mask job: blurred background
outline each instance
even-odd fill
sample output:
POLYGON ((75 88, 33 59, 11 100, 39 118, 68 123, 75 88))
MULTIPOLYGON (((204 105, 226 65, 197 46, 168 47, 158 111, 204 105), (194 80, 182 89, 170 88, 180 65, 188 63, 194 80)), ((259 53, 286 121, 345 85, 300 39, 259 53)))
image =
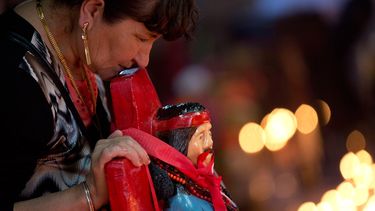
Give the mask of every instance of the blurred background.
MULTIPOLYGON (((346 210, 375 210, 375 166, 371 157, 375 151, 375 21, 374 0, 198 0, 201 16, 195 36, 190 42, 182 39, 173 42, 159 41, 155 44, 148 69, 163 104, 191 101, 199 102, 209 109, 212 119, 216 170, 221 174, 229 191, 241 210, 271 211, 346 210)), ((0 11, 18 1, 1 0, 0 11)))
POLYGON ((271 211, 344 210, 375 210, 373 197, 375 168, 371 156, 374 152, 375 123, 375 42, 374 1, 369 0, 200 0, 199 4, 201 15, 199 26, 192 41, 158 42, 153 50, 149 70, 154 83, 164 104, 188 101, 196 101, 205 105, 212 114, 216 159, 216 168, 241 210, 271 211))

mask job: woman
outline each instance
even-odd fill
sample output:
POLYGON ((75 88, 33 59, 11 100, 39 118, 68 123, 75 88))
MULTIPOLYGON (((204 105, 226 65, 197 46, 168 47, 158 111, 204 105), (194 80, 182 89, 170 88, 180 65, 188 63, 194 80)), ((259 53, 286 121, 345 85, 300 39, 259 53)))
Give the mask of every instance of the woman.
POLYGON ((1 174, 0 179, 0 210, 96 210, 107 204, 108 196, 103 168, 106 162, 117 156, 127 157, 136 167, 150 162, 146 152, 131 137, 123 136, 119 130, 109 135, 110 112, 107 107, 105 90, 101 79, 109 80, 121 70, 135 66, 147 67, 150 51, 154 42, 161 36, 170 41, 181 36, 188 37, 195 26, 197 11, 193 0, 29 0, 6 12, 0 18, 0 43, 1 79, 3 98, 2 120, 5 125, 1 130, 3 151, 0 155, 1 174))

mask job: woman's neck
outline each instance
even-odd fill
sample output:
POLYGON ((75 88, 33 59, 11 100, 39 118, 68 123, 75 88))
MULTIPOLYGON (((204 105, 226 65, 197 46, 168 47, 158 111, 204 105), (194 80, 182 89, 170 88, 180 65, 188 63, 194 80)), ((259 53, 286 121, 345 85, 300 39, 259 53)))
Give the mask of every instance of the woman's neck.
MULTIPOLYGON (((72 26, 70 19, 65 17, 72 17, 72 10, 68 8, 59 6, 59 7, 54 6, 52 1, 46 0, 41 1, 43 12, 45 17, 46 23, 63 55, 75 79, 82 79, 82 63, 80 59, 79 52, 78 48, 79 44, 80 33, 78 25, 76 26, 72 26)), ((38 12, 36 6, 36 0, 29 0, 16 6, 14 10, 18 14, 30 23, 38 32, 55 58, 58 58, 57 54, 48 38, 47 34, 39 18, 38 12)))

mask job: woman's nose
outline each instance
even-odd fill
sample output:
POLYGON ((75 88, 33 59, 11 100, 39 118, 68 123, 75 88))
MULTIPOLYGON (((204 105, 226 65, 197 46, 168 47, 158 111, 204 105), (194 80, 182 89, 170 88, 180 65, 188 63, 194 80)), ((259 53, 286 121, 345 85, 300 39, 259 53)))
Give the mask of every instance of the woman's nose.
POLYGON ((143 68, 147 67, 147 66, 149 62, 150 50, 151 52, 152 45, 145 47, 142 49, 140 49, 136 56, 135 55, 134 61, 138 66, 143 68))
POLYGON ((138 54, 134 59, 134 63, 136 63, 139 67, 143 68, 147 67, 147 66, 149 62, 149 55, 147 54, 148 55, 144 54, 138 54))

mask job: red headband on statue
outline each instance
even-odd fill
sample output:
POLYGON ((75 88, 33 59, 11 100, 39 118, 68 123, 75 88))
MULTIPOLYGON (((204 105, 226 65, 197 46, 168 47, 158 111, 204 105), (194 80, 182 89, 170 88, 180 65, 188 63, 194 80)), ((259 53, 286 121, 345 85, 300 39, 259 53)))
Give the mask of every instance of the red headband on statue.
POLYGON ((184 114, 165 120, 153 120, 153 124, 152 127, 153 133, 158 132, 172 130, 181 128, 185 128, 197 126, 210 121, 210 116, 208 111, 202 111, 198 112, 193 112, 184 114))

